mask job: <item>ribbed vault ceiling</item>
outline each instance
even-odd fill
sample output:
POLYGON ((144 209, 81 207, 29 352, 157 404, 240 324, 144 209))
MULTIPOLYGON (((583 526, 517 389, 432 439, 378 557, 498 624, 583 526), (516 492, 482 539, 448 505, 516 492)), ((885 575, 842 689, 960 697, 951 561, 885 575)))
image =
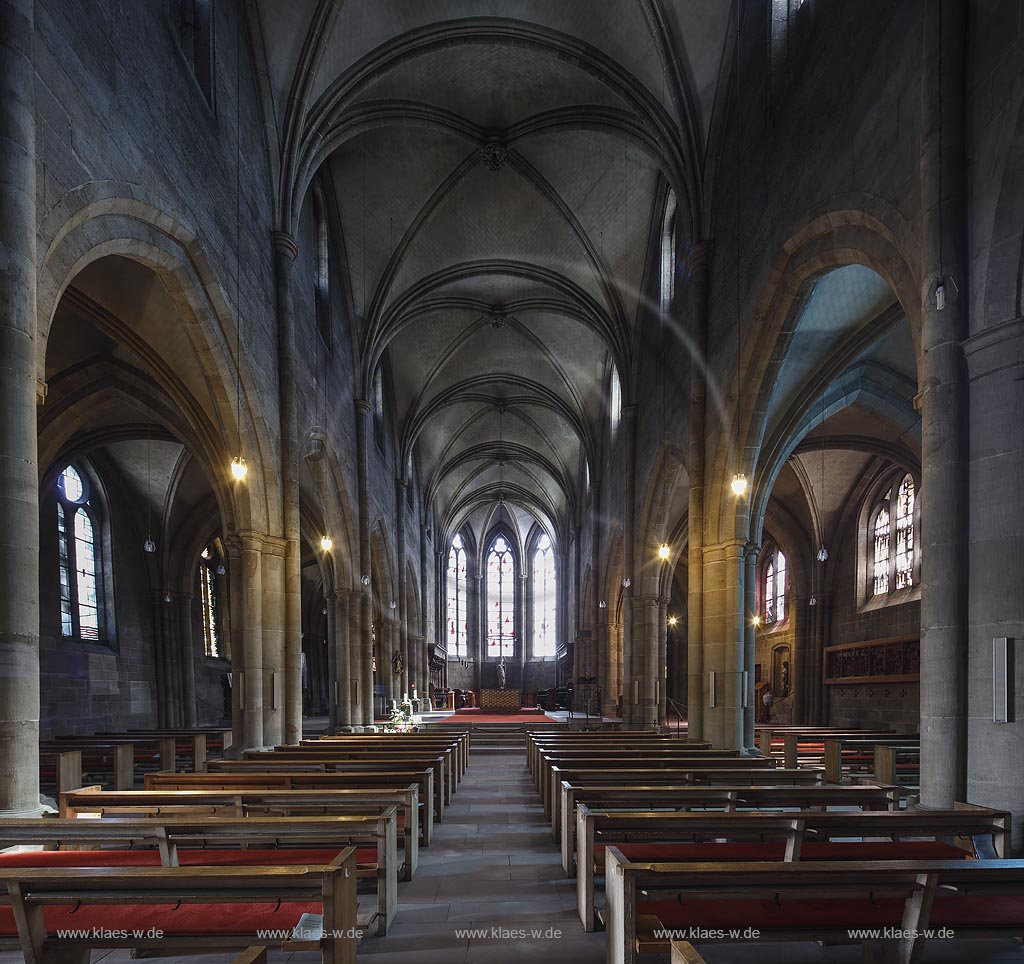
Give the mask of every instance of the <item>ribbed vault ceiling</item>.
POLYGON ((268 64, 269 93, 281 142, 283 220, 287 221, 316 169, 335 197, 343 238, 345 281, 360 330, 362 391, 367 391, 378 361, 386 358, 391 370, 403 456, 412 452, 433 505, 447 527, 490 517, 499 494, 557 534, 565 533, 583 460, 595 454, 608 366, 614 363, 625 379, 654 235, 668 185, 683 193, 699 178, 731 4, 686 0, 259 0, 260 27, 268 64))

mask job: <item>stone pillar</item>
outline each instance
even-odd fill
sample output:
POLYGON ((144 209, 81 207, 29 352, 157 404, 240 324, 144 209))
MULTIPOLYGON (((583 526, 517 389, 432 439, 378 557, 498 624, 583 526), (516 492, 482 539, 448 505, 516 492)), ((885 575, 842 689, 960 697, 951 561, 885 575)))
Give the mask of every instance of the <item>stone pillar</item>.
POLYGON ((703 717, 706 688, 703 665, 703 615, 705 467, 706 373, 706 358, 708 315, 708 286, 711 242, 703 241, 695 245, 690 256, 691 334, 693 344, 690 368, 690 432, 688 470, 689 487, 688 512, 687 661, 687 706, 689 739, 703 740, 703 717))
MULTIPOLYGON (((756 568, 760 546, 748 541, 744 547, 745 572, 743 584, 743 633, 744 643, 743 666, 744 671, 742 700, 743 708, 743 747, 749 753, 754 754, 758 752, 755 736, 756 715, 754 669, 756 661, 756 627, 754 621, 757 607, 756 592, 757 581, 756 568)), ((799 611, 794 607, 793 611, 795 615, 799 611)))
POLYGON ((230 610, 230 635, 232 744, 234 748, 244 745, 244 705, 240 680, 244 678, 245 655, 244 636, 244 598, 245 590, 241 541, 235 534, 224 539, 227 556, 228 599, 230 610))
POLYGON ((631 617, 629 621, 635 634, 636 644, 634 655, 633 677, 627 677, 625 685, 628 692, 624 692, 624 706, 627 701, 633 705, 631 722, 636 728, 655 729, 658 723, 659 683, 659 673, 657 663, 658 649, 656 637, 659 623, 659 598, 654 595, 635 595, 630 600, 631 617))
POLYGON ((282 741, 289 744, 298 744, 302 734, 302 702, 301 657, 302 652, 301 595, 300 501, 298 475, 298 413, 295 352, 295 324, 293 298, 294 264, 298 249, 294 238, 282 231, 273 233, 277 303, 278 364, 280 418, 284 556, 283 587, 283 628, 284 716, 282 741))
POLYGON ((355 399, 357 445, 357 485, 359 537, 360 578, 363 590, 362 595, 358 649, 359 657, 357 662, 354 650, 352 658, 353 666, 362 665, 361 679, 361 723, 365 726, 374 726, 374 708, 372 654, 372 585, 370 581, 371 560, 368 469, 369 422, 373 407, 366 399, 355 399))
POLYGON ((362 636, 361 625, 365 592, 354 590, 348 594, 348 606, 349 624, 347 649, 349 672, 347 683, 351 705, 350 719, 353 732, 361 732, 363 727, 364 705, 366 698, 363 659, 363 654, 361 646, 362 636))
POLYGON ((332 706, 333 725, 335 729, 344 732, 350 732, 352 724, 351 673, 349 662, 350 619, 349 606, 350 593, 345 591, 336 591, 331 594, 330 608, 332 615, 328 645, 328 650, 331 655, 332 677, 330 701, 332 706))
POLYGON ((965 116, 965 0, 936 0, 923 18, 922 133, 920 172, 923 215, 921 227, 922 328, 921 351, 922 481, 920 495, 922 582, 921 613, 921 803, 928 807, 950 808, 955 800, 963 800, 966 791, 967 649, 966 616, 968 503, 965 447, 967 402, 965 362, 961 345, 965 332, 967 278, 965 255, 966 237, 965 116), (945 305, 940 311, 937 290, 942 285, 945 305))
POLYGON ((525 694, 527 686, 527 649, 530 643, 527 630, 527 613, 528 563, 524 554, 516 592, 515 602, 516 634, 516 640, 518 647, 519 677, 515 680, 512 674, 508 674, 508 687, 518 686, 521 694, 525 694))
POLYGON ((263 711, 263 702, 262 575, 262 543, 260 537, 250 534, 243 534, 241 542, 242 582, 244 597, 243 607, 244 623, 242 632, 243 650, 243 663, 236 667, 235 680, 236 686, 240 686, 240 698, 243 704, 243 749, 256 749, 264 746, 263 711))
POLYGON ((422 696, 429 697, 430 670, 428 664, 426 641, 428 634, 428 570, 427 565, 429 557, 427 544, 430 533, 429 527, 421 524, 420 529, 420 624, 417 631, 421 635, 419 674, 417 681, 422 696))
MULTIPOLYGON (((483 661, 487 646, 487 629, 485 587, 485 581, 483 573, 478 571, 475 575, 473 582, 475 586, 475 598, 466 601, 474 606, 470 611, 475 612, 477 629, 476 638, 477 644, 475 656, 475 687, 478 697, 483 686, 483 661)), ((483 560, 478 558, 477 563, 478 568, 483 565, 483 560)), ((467 589, 471 583, 467 578, 467 589)))
POLYGON ((601 584, 600 568, 601 516, 601 482, 591 474, 591 508, 592 526, 591 547, 592 631, 586 650, 584 661, 584 675, 596 676, 601 695, 599 709, 602 714, 607 715, 609 693, 608 688, 607 661, 607 611, 601 609, 600 605, 604 589, 601 584))
POLYGON ((396 500, 396 533, 398 568, 397 577, 398 592, 397 605, 398 635, 397 648, 402 654, 404 666, 401 673, 394 678, 400 694, 408 694, 410 680, 415 678, 412 673, 411 656, 409 649, 409 638, 407 596, 406 549, 406 531, 408 479, 398 478, 396 482, 395 496, 396 500))
POLYGON ((975 334, 966 344, 971 380, 971 425, 970 586, 970 701, 977 708, 970 718, 968 789, 968 801, 1013 812, 1014 848, 1017 853, 1024 844, 1024 776, 1019 765, 1008 765, 1009 761, 1020 761, 1024 746, 1021 724, 1024 707, 1024 598, 1018 577, 1024 568, 1024 424, 1020 414, 1024 409, 1024 318, 1018 317, 975 334), (992 639, 1008 636, 1013 654, 1010 689, 1011 724, 993 723, 992 639))
POLYGON ((3 372, 0 381, 0 517, 0 816, 33 816, 39 813, 38 755, 40 706, 39 691, 39 486, 37 462, 37 388, 35 351, 36 311, 36 205, 33 41, 34 0, 0 0, 0 363, 3 372))
MULTIPOLYGON (((622 587, 622 701, 623 727, 632 727, 640 707, 635 702, 636 695, 643 689, 642 670, 642 654, 634 654, 634 636, 632 624, 633 610, 631 602, 634 591, 632 584, 637 576, 635 569, 635 545, 636 533, 635 518, 637 453, 636 426, 637 406, 632 404, 623 408, 621 422, 625 434, 626 464, 624 520, 623 529, 624 559, 624 582, 627 578, 631 585, 622 587)), ((642 649, 643 634, 638 633, 636 637, 638 649, 642 649)), ((619 587, 610 587, 614 592, 619 587)))
POLYGON ((181 690, 182 696, 182 725, 186 727, 196 727, 198 723, 195 670, 195 657, 193 635, 192 605, 193 599, 191 594, 179 593, 176 598, 178 621, 181 690))
POLYGON ((663 597, 659 600, 658 613, 658 637, 656 643, 657 661, 656 666, 658 683, 658 725, 663 727, 667 722, 667 708, 668 688, 667 667, 668 599, 663 597))
POLYGON ((742 748, 744 739, 742 697, 742 672, 744 668, 745 639, 743 621, 744 601, 743 596, 745 541, 736 540, 704 548, 704 641, 703 652, 705 676, 704 697, 704 738, 719 748, 742 748))
POLYGON ((267 746, 283 745, 285 735, 286 669, 286 621, 285 586, 286 546, 284 540, 267 536, 263 541, 262 564, 263 694, 263 736, 267 746))

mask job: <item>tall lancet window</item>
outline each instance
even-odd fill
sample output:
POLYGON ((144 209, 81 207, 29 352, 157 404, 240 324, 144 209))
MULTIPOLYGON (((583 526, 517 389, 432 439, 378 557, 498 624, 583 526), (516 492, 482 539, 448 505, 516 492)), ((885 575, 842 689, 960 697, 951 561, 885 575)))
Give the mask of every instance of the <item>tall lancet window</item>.
POLYGON ((467 555, 461 534, 457 534, 452 541, 448 559, 447 578, 447 650, 450 658, 466 658, 468 654, 467 555))
POLYGON ((220 656, 220 638, 218 618, 218 604, 216 580, 216 552, 208 545, 201 553, 198 571, 201 600, 204 647, 204 652, 207 657, 215 658, 220 656))
POLYGON ((57 529, 59 557, 62 637, 78 637, 85 640, 98 640, 100 635, 100 617, 96 535, 90 511, 90 496, 80 472, 68 465, 57 479, 57 529))
POLYGON ((767 559, 763 572, 763 610, 765 625, 771 625, 783 621, 786 617, 786 589, 787 565, 786 558, 781 550, 776 549, 767 554, 767 559))
POLYGON ((915 540, 914 521, 915 491, 912 478, 908 475, 903 478, 897 491, 896 504, 895 589, 910 588, 913 584, 914 566, 914 544, 915 540))
POLYGON ((504 536, 498 534, 492 542, 487 555, 486 577, 487 585, 487 656, 494 658, 515 656, 515 587, 516 567, 512 550, 504 536))
POLYGON ((542 534, 537 542, 532 561, 532 653, 535 658, 546 658, 555 656, 556 644, 556 569, 553 547, 547 534, 542 534))
POLYGON ((916 493, 913 479, 908 473, 880 499, 873 512, 869 526, 870 572, 871 580, 869 587, 871 595, 878 596, 912 588, 914 584, 916 559, 915 500, 916 493))

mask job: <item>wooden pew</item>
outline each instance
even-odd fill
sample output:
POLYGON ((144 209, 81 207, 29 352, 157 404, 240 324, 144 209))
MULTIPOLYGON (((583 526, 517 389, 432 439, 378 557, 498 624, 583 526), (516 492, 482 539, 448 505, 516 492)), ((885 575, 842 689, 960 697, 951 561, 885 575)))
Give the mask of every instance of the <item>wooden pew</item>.
MULTIPOLYGON (((626 760, 650 760, 676 758, 683 760, 732 759, 741 757, 738 750, 728 750, 694 749, 677 742, 669 746, 655 743, 574 747, 538 748, 534 766, 534 779, 538 790, 549 776, 551 764, 568 761, 601 758, 611 761, 626 760)), ((756 761, 753 765, 775 766, 775 761, 759 757, 743 758, 756 761)))
MULTIPOLYGON (((262 771, 243 766, 240 771, 216 768, 205 774, 147 774, 145 785, 146 790, 201 789, 286 789, 290 790, 369 789, 402 787, 414 782, 418 786, 421 803, 423 847, 428 847, 433 839, 435 822, 443 813, 443 804, 434 791, 433 769, 379 772, 327 772, 321 768, 301 769, 293 766, 285 770, 262 771)), ((231 761, 238 765, 243 761, 231 761)))
POLYGON ((47 767, 52 769, 54 785, 58 795, 66 790, 73 789, 82 784, 82 750, 64 750, 48 749, 41 745, 39 754, 40 758, 40 781, 44 784, 48 782, 44 778, 47 767))
POLYGON ((385 935, 397 912, 398 857, 396 843, 396 809, 392 806, 365 813, 329 816, 224 818, 205 816, 84 820, 73 818, 0 819, 0 848, 57 844, 56 850, 0 854, 0 875, 15 867, 46 867, 68 860, 75 866, 120 866, 122 861, 149 861, 158 866, 276 865, 296 863, 287 851, 304 845, 297 853, 300 863, 328 863, 345 848, 368 842, 373 845, 374 859, 365 861, 366 875, 375 877, 378 896, 377 934, 385 935), (97 850, 97 845, 107 843, 133 848, 142 845, 156 851, 97 850), (259 843, 270 844, 271 848, 252 848, 259 843), (61 850, 69 845, 74 848, 69 854, 61 850))
POLYGON ((403 787, 368 789, 352 788, 325 790, 230 790, 179 790, 103 791, 97 787, 85 787, 61 794, 58 809, 62 818, 76 818, 80 816, 147 817, 203 815, 242 818, 257 816, 328 816, 365 812, 368 808, 397 807, 399 833, 404 840, 403 880, 412 880, 417 868, 420 838, 419 789, 417 784, 411 783, 403 787))
POLYGON ((828 738, 824 741, 824 753, 823 760, 827 782, 839 783, 854 769, 860 770, 864 776, 873 775, 876 746, 905 746, 915 742, 910 738, 901 736, 888 738, 852 738, 848 737, 828 738))
POLYGON ((78 767, 73 762, 65 773, 69 783, 63 789, 74 789, 73 780, 77 769, 78 785, 82 784, 84 774, 109 776, 111 786, 116 789, 131 789, 135 782, 135 743, 128 741, 102 742, 95 738, 77 740, 47 740, 40 743, 40 758, 77 755, 78 767))
POLYGON ((655 930, 675 931, 680 938, 693 928, 703 932, 699 940, 732 943, 748 941, 809 941, 850 943, 852 931, 891 927, 908 936, 896 941, 865 942, 865 960, 874 964, 911 964, 920 957, 926 929, 950 928, 957 937, 1018 937, 1024 928, 1024 860, 895 860, 882 863, 853 861, 775 862, 631 862, 614 846, 606 850, 606 961, 610 964, 633 964, 638 953, 665 953, 671 944, 667 936, 655 936, 655 930))
POLYGON ((247 751, 244 756, 245 761, 255 761, 277 765, 283 762, 292 762, 301 764, 314 763, 324 763, 336 768, 340 766, 360 766, 365 764, 399 766, 432 766, 435 771, 435 786, 443 787, 445 804, 450 803, 456 788, 456 772, 451 749, 440 751, 429 750, 422 752, 413 751, 361 750, 305 748, 290 748, 278 751, 247 751))
POLYGON ((898 735, 892 730, 870 730, 835 727, 791 726, 768 726, 760 727, 757 734, 758 744, 762 754, 766 756, 774 756, 782 762, 784 766, 794 768, 799 765, 802 758, 812 765, 817 765, 823 752, 823 742, 825 738, 836 737, 866 738, 876 736, 882 739, 898 735), (815 748, 805 753, 801 748, 809 746, 815 748))
POLYGON ((871 785, 844 786, 822 785, 799 787, 773 786, 746 787, 732 786, 699 787, 687 786, 574 784, 564 780, 560 789, 559 828, 558 839, 561 850, 562 865, 567 877, 573 877, 575 870, 576 805, 584 802, 593 809, 630 811, 642 807, 653 810, 686 812, 692 809, 732 811, 774 809, 826 811, 833 807, 869 810, 897 810, 899 805, 898 787, 871 785))
MULTIPOLYGON (((191 762, 185 766, 195 772, 204 772, 209 758, 209 743, 212 735, 205 731, 167 731, 154 730, 150 731, 137 731, 133 733, 99 733, 98 736, 127 737, 131 738, 150 737, 163 741, 173 739, 175 751, 175 769, 177 769, 177 757, 182 756, 191 762)), ((163 744, 168 750, 171 744, 163 744)))
POLYGON ((299 742, 300 747, 318 746, 327 748, 339 746, 346 747, 374 746, 380 748, 405 748, 416 749, 436 746, 441 747, 450 746, 455 749, 459 765, 459 778, 464 775, 469 763, 469 750, 470 746, 469 731, 456 734, 440 734, 434 735, 425 733, 409 734, 346 734, 326 735, 311 739, 304 739, 299 742))
POLYGON ((899 786, 905 791, 910 792, 919 789, 920 779, 920 743, 910 745, 888 745, 876 744, 874 748, 874 778, 879 781, 886 779, 899 786))
POLYGON ((691 741, 650 731, 640 731, 633 733, 573 733, 555 736, 527 734, 527 764, 530 771, 535 773, 538 757, 543 751, 569 749, 634 748, 661 747, 688 750, 711 750, 710 743, 691 741))
POLYGON ((598 775, 602 783, 656 783, 712 785, 717 784, 740 785, 786 785, 797 786, 816 785, 822 782, 823 772, 806 769, 789 770, 763 766, 742 766, 749 761, 745 758, 739 758, 734 761, 722 760, 683 763, 675 762, 650 764, 646 761, 637 761, 633 764, 617 763, 613 766, 590 763, 551 767, 551 779, 546 784, 543 799, 546 817, 551 820, 553 829, 558 825, 560 805, 559 789, 563 780, 572 781, 582 776, 591 778, 598 775))
POLYGON ((1002 858, 1009 852, 1009 813, 977 807, 947 811, 800 812, 775 814, 754 811, 725 813, 676 813, 641 811, 593 811, 585 803, 577 807, 577 909, 586 931, 595 929, 595 877, 603 863, 603 849, 612 844, 633 861, 832 860, 953 859, 979 856, 972 840, 976 837, 991 838, 993 851, 1002 858), (961 847, 941 841, 943 837, 960 838, 961 847), (834 838, 856 838, 862 842, 833 842, 834 838))
POLYGON ((0 874, 0 947, 20 950, 28 963, 88 964, 91 948, 125 948, 183 954, 245 949, 255 946, 273 947, 285 950, 320 950, 324 964, 355 964, 359 933, 356 920, 356 849, 348 847, 327 865, 253 867, 14 868, 0 874), (318 936, 294 931, 304 912, 322 914, 322 933, 318 936), (230 916, 220 925, 211 919, 210 906, 231 908, 230 916), (256 930, 292 932, 293 938, 259 937, 256 930), (57 928, 72 928, 89 936, 57 938, 57 928), (159 923, 160 935, 152 934, 154 919, 159 923))

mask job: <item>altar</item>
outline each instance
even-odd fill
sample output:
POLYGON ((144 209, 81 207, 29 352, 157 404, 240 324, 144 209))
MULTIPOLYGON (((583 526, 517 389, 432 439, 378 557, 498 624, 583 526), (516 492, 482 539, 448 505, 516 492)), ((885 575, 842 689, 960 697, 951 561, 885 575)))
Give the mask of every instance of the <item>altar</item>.
POLYGON ((522 706, 522 694, 520 690, 503 689, 483 689, 480 693, 480 708, 484 710, 518 712, 522 706))

